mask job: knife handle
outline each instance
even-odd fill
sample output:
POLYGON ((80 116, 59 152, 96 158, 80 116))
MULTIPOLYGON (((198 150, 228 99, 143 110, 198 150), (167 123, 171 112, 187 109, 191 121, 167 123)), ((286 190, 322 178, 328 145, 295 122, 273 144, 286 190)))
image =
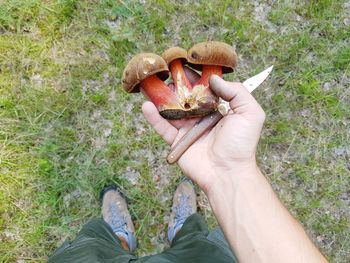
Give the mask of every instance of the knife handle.
POLYGON ((180 139, 171 150, 167 157, 167 162, 170 164, 177 162, 184 152, 208 130, 215 126, 223 117, 221 113, 217 111, 217 112, 211 114, 203 118, 199 121, 180 139))

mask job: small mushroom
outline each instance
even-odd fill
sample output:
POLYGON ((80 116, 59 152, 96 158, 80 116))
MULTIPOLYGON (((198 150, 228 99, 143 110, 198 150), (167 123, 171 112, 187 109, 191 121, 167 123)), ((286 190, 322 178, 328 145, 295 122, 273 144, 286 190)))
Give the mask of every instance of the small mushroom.
MULTIPOLYGON (((202 70, 201 78, 195 83, 193 89, 200 88, 204 89, 209 99, 213 96, 210 89, 208 88, 209 84, 209 79, 212 74, 215 74, 221 77, 223 73, 228 73, 233 71, 237 63, 237 56, 234 49, 230 46, 221 42, 204 42, 193 46, 188 53, 188 61, 192 67, 202 70)), ((168 163, 171 164, 177 161, 188 148, 205 132, 213 127, 223 116, 219 111, 204 117, 198 122, 178 141, 169 154, 167 158, 168 163)))
POLYGON ((223 74, 233 72, 233 71, 237 64, 237 56, 233 47, 223 42, 211 41, 195 44, 188 52, 188 57, 187 59, 190 65, 191 66, 196 69, 200 69, 202 72, 201 78, 196 82, 194 86, 199 85, 209 86, 209 79, 211 75, 215 74, 221 77, 223 74))
POLYGON ((187 63, 187 57, 188 55, 186 50, 180 47, 173 47, 166 50, 162 55, 163 59, 167 62, 169 69, 170 69, 175 88, 174 90, 176 94, 180 108, 177 110, 169 110, 165 112, 165 118, 170 119, 179 119, 189 117, 201 117, 211 113, 216 110, 216 105, 205 104, 201 103, 203 97, 201 92, 197 92, 200 90, 193 90, 192 85, 188 79, 185 73, 184 68, 184 64, 187 63))
POLYGON ((130 93, 142 91, 141 92, 154 103, 161 115, 168 110, 179 109, 178 101, 175 94, 163 81, 167 79, 169 75, 169 71, 166 63, 162 57, 152 53, 140 53, 131 59, 124 70, 122 78, 122 83, 125 90, 130 93))
POLYGON ((187 62, 187 51, 184 49, 180 47, 172 47, 163 52, 162 57, 166 62, 167 63, 171 73, 175 87, 176 90, 183 89, 184 91, 182 92, 189 92, 192 88, 192 86, 185 73, 184 70, 183 64, 187 62))
POLYGON ((235 66, 237 61, 237 57, 233 47, 223 42, 210 41, 206 42, 199 43, 193 46, 188 52, 187 60, 190 66, 194 68, 202 71, 201 77, 193 86, 192 93, 196 94, 197 100, 200 108, 206 108, 215 109, 218 107, 219 99, 217 96, 212 93, 209 87, 209 79, 211 75, 215 74, 220 76, 224 73, 232 72, 235 66))

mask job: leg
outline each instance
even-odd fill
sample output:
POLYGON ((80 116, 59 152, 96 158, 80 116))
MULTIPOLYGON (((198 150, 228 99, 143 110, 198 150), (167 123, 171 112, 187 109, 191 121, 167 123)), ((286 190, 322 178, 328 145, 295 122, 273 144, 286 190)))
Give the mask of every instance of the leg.
POLYGON ((224 263, 233 262, 237 262, 224 236, 219 228, 210 233, 209 232, 207 226, 203 217, 198 214, 194 214, 188 218, 182 228, 175 237, 169 251, 164 252, 173 254, 175 252, 177 255, 177 262, 220 262, 224 263))
POLYGON ((221 263, 236 262, 235 258, 232 253, 220 229, 216 230, 210 234, 209 232, 206 223, 203 217, 196 213, 196 196, 192 184, 187 179, 186 181, 181 182, 175 192, 173 201, 172 214, 170 218, 168 237, 171 243, 171 247, 160 254, 142 258, 137 261, 138 262, 156 263, 169 262, 217 262, 221 263))
POLYGON ((103 219, 95 219, 86 224, 78 234, 75 240, 71 242, 65 242, 49 259, 49 263, 69 262, 76 263, 82 263, 109 262, 109 260, 120 263, 127 262, 137 258, 129 252, 123 249, 120 241, 111 228, 103 219))
POLYGON ((218 226, 210 232, 207 238, 214 243, 219 247, 220 247, 223 253, 234 259, 234 262, 238 262, 238 261, 235 256, 231 249, 231 248, 226 239, 224 235, 224 234, 219 226, 218 226))
POLYGON ((134 233, 134 226, 127 208, 127 203, 119 191, 114 187, 107 187, 102 192, 102 209, 103 219, 93 220, 84 226, 73 242, 66 242, 50 257, 49 262, 82 262, 86 263, 93 262, 112 262, 125 263, 137 258, 130 253, 136 248, 136 239, 134 233))

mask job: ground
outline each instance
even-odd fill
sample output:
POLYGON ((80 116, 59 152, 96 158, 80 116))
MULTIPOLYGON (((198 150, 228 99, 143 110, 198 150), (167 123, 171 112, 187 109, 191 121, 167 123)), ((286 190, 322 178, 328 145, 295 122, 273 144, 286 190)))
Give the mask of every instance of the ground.
MULTIPOLYGON (((99 193, 103 186, 113 183, 118 184, 128 196, 139 245, 138 255, 155 253, 168 246, 165 233, 170 210, 171 194, 182 175, 178 167, 166 165, 165 157, 169 149, 145 121, 140 110, 144 98, 139 94, 127 94, 121 89, 120 78, 125 64, 132 56, 142 51, 160 53, 166 48, 177 45, 187 48, 200 41, 219 40, 234 46, 239 54, 239 65, 235 73, 227 75, 227 79, 243 80, 272 64, 275 68, 270 79, 253 94, 266 111, 267 118, 258 152, 258 160, 261 168, 286 206, 303 225, 314 241, 331 262, 350 262, 350 162, 349 131, 350 119, 350 2, 326 0, 312 1, 189 1, 47 0, 1 0, 0 6, 0 262, 43 262, 66 238, 73 238, 82 225, 90 219, 100 216, 99 193)), ((198 190, 200 207, 212 227, 215 221, 204 195, 198 190)))

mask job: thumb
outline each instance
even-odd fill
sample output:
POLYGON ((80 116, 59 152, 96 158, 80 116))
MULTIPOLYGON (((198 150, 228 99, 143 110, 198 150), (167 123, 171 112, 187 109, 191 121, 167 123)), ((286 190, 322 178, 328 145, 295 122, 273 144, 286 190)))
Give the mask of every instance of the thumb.
POLYGON ((237 82, 229 82, 224 80, 216 75, 212 75, 209 82, 211 90, 218 96, 224 100, 229 102, 231 108, 234 112, 239 113, 252 114, 263 113, 263 111, 258 103, 255 99, 249 92, 241 83, 237 82))

